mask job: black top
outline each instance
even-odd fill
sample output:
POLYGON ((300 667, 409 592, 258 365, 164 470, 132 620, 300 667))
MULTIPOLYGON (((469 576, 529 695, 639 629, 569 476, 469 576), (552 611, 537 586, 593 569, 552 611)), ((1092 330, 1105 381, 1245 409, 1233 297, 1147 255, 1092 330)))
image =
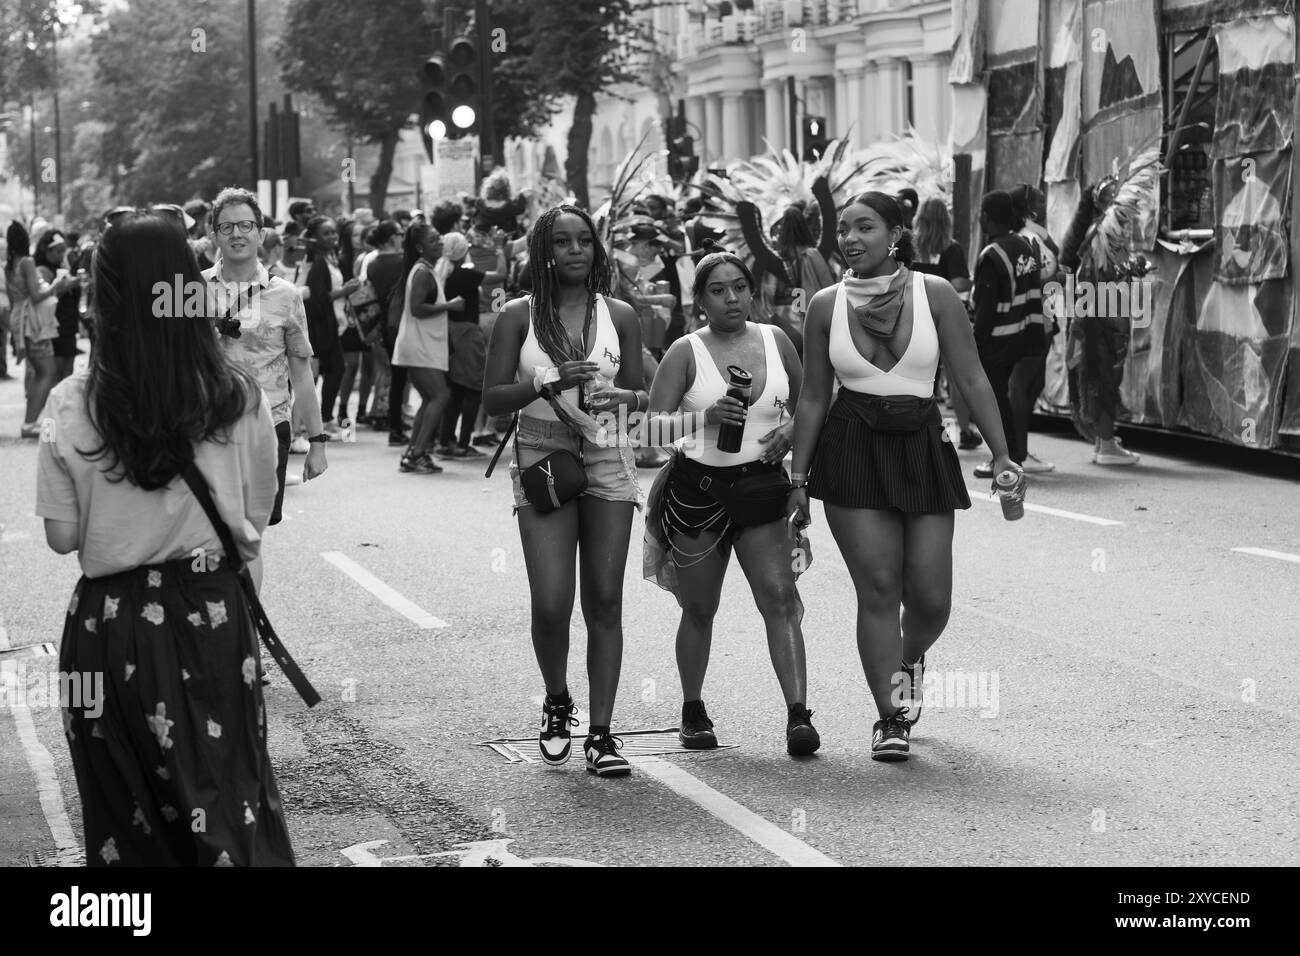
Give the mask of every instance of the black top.
POLYGON ((460 311, 447 311, 449 321, 458 322, 478 322, 480 287, 485 277, 485 273, 471 267, 461 267, 453 270, 448 276, 445 282, 445 294, 448 301, 459 296, 464 299, 464 309, 460 311))
POLYGON ((950 281, 957 279, 970 279, 970 274, 967 266, 965 253, 961 246, 954 241, 941 253, 937 262, 933 264, 923 262, 918 259, 914 260, 910 267, 913 271, 942 277, 950 281))
POLYGON ((374 288, 379 303, 386 308, 390 297, 400 284, 404 268, 404 256, 400 253, 379 253, 369 261, 366 271, 367 278, 374 288))

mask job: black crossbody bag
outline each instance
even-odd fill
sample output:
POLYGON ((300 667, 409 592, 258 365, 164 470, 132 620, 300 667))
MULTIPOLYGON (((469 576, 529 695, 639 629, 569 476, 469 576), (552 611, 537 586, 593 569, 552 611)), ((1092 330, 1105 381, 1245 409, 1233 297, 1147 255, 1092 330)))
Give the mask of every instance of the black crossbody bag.
POLYGON ((265 612, 247 567, 240 555, 229 528, 218 513, 206 482, 194 463, 190 462, 181 474, 217 532, 231 568, 236 572, 252 610, 257 630, 267 649, 309 708, 321 702, 320 696, 279 639, 265 612))
MULTIPOLYGON (((521 488, 528 502, 540 513, 549 513, 556 510, 585 491, 589 484, 583 460, 563 448, 548 455, 538 462, 520 470, 521 488)), ((516 428, 520 417, 518 411, 514 416, 505 436, 499 445, 484 475, 490 477, 511 435, 515 435, 514 448, 516 462, 520 457, 516 428)), ((590 326, 593 318, 595 301, 593 296, 589 301, 582 334, 583 356, 587 355, 590 326)), ((548 402, 553 401, 553 396, 547 390, 542 394, 548 402)), ((582 388, 580 384, 579 391, 581 405, 582 388)))

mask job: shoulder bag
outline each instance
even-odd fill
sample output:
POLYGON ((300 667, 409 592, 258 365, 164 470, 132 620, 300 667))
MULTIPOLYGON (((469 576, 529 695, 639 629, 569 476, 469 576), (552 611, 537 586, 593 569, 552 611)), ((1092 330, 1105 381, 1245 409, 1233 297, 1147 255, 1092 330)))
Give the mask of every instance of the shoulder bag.
POLYGON ((256 628, 267 649, 310 709, 320 702, 320 696, 279 639, 266 614, 246 565, 243 561, 229 528, 219 515, 205 480, 192 460, 181 474, 218 534, 230 565, 237 574, 252 611, 256 628))
MULTIPOLYGON (((561 449, 550 454, 531 466, 520 469, 520 482, 525 498, 540 513, 549 513, 558 509, 581 494, 588 487, 588 478, 583 461, 568 450, 561 449)), ((516 429, 519 421, 519 412, 514 415, 505 437, 498 447, 484 476, 490 477, 511 434, 515 434, 514 448, 516 463, 520 460, 519 449, 516 429)), ((592 296, 588 301, 582 339, 584 356, 587 352, 590 327, 593 317, 595 300, 592 296)), ((551 393, 547 389, 542 396, 549 402, 554 400, 551 393)))

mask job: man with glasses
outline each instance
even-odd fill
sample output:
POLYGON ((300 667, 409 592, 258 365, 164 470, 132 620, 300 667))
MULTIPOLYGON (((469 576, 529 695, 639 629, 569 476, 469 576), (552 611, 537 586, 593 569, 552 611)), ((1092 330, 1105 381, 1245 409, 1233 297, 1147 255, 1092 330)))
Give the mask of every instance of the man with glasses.
POLYGON ((297 289, 290 282, 270 275, 258 259, 263 217, 255 195, 246 190, 230 186, 217 195, 212 212, 218 256, 214 266, 203 273, 210 286, 217 309, 218 326, 227 354, 254 375, 269 399, 279 445, 278 488, 270 524, 280 522, 295 401, 298 417, 308 426, 310 447, 303 476, 308 481, 327 470, 322 419, 310 365, 312 350, 307 336, 305 309, 297 289))

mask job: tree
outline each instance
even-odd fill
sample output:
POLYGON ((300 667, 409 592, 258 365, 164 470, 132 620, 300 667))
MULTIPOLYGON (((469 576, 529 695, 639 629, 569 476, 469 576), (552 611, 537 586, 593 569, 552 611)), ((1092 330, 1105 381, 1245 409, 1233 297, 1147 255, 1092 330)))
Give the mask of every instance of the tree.
POLYGON ((387 0, 379 4, 358 3, 354 0, 289 0, 284 31, 276 50, 284 83, 293 90, 315 96, 334 123, 359 140, 380 145, 379 163, 370 181, 370 207, 383 210, 399 136, 410 115, 417 111, 423 90, 420 67, 431 51, 433 20, 429 6, 422 0, 387 0))
POLYGON ((652 50, 652 40, 637 15, 639 5, 633 0, 566 0, 562 2, 529 3, 533 74, 541 79, 544 91, 575 97, 573 120, 568 136, 565 169, 568 186, 582 205, 589 205, 588 156, 591 141, 597 94, 615 84, 639 79, 632 69, 637 57, 652 50))

